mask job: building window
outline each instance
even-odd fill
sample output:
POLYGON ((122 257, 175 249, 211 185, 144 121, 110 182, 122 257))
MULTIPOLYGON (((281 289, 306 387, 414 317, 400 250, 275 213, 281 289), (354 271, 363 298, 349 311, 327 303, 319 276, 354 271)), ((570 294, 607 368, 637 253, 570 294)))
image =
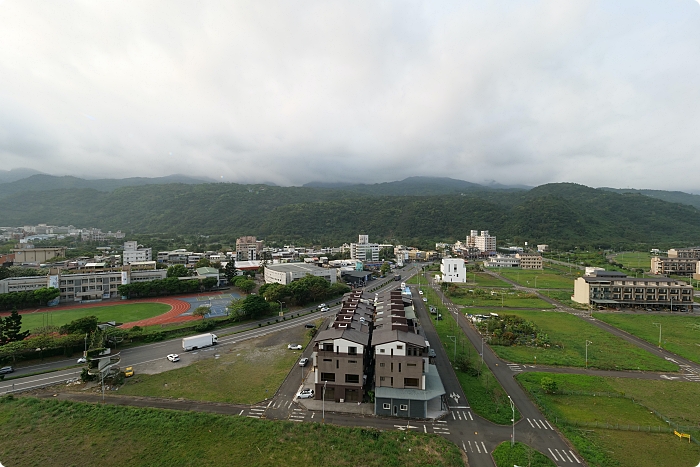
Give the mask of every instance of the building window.
POLYGON ((357 360, 348 360, 348 363, 351 364, 356 364, 357 362, 357 360))
POLYGON ((347 374, 345 376, 345 382, 348 383, 359 383, 359 375, 347 374))
POLYGON ((403 349, 403 345, 397 345, 396 348, 399 349, 403 349))
POLYGON ((414 363, 407 363, 407 366, 410 367, 416 367, 416 364, 414 363))
POLYGON ((380 381, 384 381, 385 379, 384 375, 383 377, 382 375, 380 378, 380 381))
POLYGON ((402 411, 406 411, 408 410, 408 406, 404 404, 401 404, 399 408, 402 411))
POLYGON ((335 382, 335 373, 323 373, 322 371, 321 376, 321 381, 334 382, 335 382))
POLYGON ((418 378, 404 378, 404 386, 409 387, 418 387, 419 385, 418 378))
POLYGON ((381 348, 383 349, 380 349, 380 353, 385 353, 385 349, 381 348))
POLYGON ((383 409, 386 410, 390 410, 390 404, 388 403, 383 403, 383 409))
POLYGON ((357 355, 357 347, 348 347, 348 354, 351 355, 357 355))
POLYGON ((332 362, 332 359, 328 358, 324 358, 323 361, 326 362, 332 362))
POLYGON ((323 351, 333 351, 333 344, 331 343, 329 344, 323 344, 323 351))
POLYGON ((383 362, 381 362, 380 365, 380 367, 385 367, 385 363, 383 362))

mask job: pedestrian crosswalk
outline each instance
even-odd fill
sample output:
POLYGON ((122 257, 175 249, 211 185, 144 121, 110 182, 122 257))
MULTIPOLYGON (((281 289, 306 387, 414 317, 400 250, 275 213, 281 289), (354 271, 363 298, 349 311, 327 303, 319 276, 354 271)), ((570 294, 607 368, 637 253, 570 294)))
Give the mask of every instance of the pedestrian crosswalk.
POLYGON ((514 363, 509 363, 507 364, 510 369, 515 372, 522 372, 523 370, 521 366, 521 365, 514 363))
MULTIPOLYGON (((249 413, 245 416, 252 418, 260 418, 264 416, 266 408, 266 406, 254 406, 249 409, 249 413)), ((239 415, 243 415, 243 409, 239 415)))
POLYGON ((465 453, 472 454, 488 454, 489 452, 485 445, 484 441, 472 440, 462 440, 462 447, 465 453))
POLYGON ((289 417, 289 420, 299 422, 301 422, 305 420, 307 413, 307 412, 302 409, 296 408, 295 407, 289 417))
POLYGON ((570 450, 560 449, 556 449, 548 448, 551 457, 557 462, 561 462, 565 463, 568 462, 576 464, 576 463, 581 464, 581 463, 577 456, 570 450))
POLYGON ((546 419, 534 419, 526 418, 526 419, 532 428, 534 428, 546 430, 554 430, 554 429, 549 423, 546 419))
POLYGON ((690 365, 684 364, 679 364, 681 371, 684 372, 683 378, 687 380, 694 382, 700 382, 700 369, 690 365))
POLYGON ((472 414, 470 410, 451 410, 450 412, 452 420, 467 421, 472 421, 474 420, 472 414))

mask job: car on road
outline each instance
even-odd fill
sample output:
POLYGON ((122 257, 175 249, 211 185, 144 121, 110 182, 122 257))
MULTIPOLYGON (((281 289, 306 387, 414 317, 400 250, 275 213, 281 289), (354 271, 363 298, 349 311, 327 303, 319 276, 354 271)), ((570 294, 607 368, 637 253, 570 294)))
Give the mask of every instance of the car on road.
POLYGON ((172 362, 177 362, 181 359, 180 358, 178 354, 169 354, 168 356, 167 354, 167 359, 172 362))
POLYGON ((302 345, 296 344, 288 344, 288 349, 293 350, 300 350, 303 348, 302 345))
POLYGON ((326 312, 330 311, 330 308, 326 307, 322 307, 324 308, 321 308, 321 312, 326 312))
POLYGON ((422 300, 424 301, 422 302, 427 302, 428 301, 427 298, 424 297, 422 300))
POLYGON ((299 366, 304 367, 308 364, 309 359, 307 358, 301 358, 299 362, 299 366))
POLYGON ((2 374, 2 375, 14 372, 14 368, 11 366, 8 366, 0 368, 0 374, 2 374))
POLYGON ((124 376, 126 377, 130 377, 134 375, 134 372, 133 367, 129 366, 130 367, 126 367, 124 371, 124 376))
POLYGON ((422 290, 419 290, 419 294, 422 295, 424 294, 422 290))
POLYGON ((320 304, 318 306, 319 309, 323 308, 327 308, 327 305, 324 303, 320 304))
POLYGON ((316 326, 312 323, 306 323, 305 326, 305 328, 314 329, 315 327, 316 326))
POLYGON ((434 358, 436 357, 436 353, 434 349, 432 348, 431 347, 428 351, 428 355, 430 358, 434 358))
POLYGON ((297 395, 298 400, 299 399, 303 399, 312 398, 314 397, 314 390, 312 389, 302 389, 297 395))
POLYGON ((87 363, 87 359, 84 357, 80 357, 77 361, 78 364, 82 364, 87 363))

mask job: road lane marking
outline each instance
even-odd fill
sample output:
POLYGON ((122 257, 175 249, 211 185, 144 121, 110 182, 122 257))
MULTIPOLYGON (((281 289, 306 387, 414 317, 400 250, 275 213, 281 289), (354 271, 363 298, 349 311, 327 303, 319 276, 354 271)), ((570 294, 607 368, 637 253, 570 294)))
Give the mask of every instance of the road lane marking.
POLYGON ((484 450, 484 453, 488 453, 488 451, 486 447, 485 446, 484 442, 482 441, 481 443, 484 450))
POLYGON ((469 447, 470 447, 470 451, 473 453, 474 452, 473 449, 471 442, 472 441, 468 441, 469 447))
POLYGON ((530 424, 533 429, 534 427, 534 426, 530 420, 531 419, 527 418, 528 423, 530 424))
POLYGON ((569 452, 571 455, 576 461, 576 462, 580 464, 580 461, 579 460, 570 449, 569 452))
POLYGON ((559 460, 554 452, 549 448, 548 449, 550 453, 554 459, 554 460, 558 462, 559 460))
POLYGON ((471 412, 467 412, 469 416, 471 422, 472 420, 473 422, 473 416, 472 418, 471 412))
POLYGON ((475 447, 476 445, 477 451, 480 455, 481 453, 481 451, 479 447, 478 442, 475 442, 475 447))
MULTIPOLYGON (((566 455, 566 456, 570 463, 571 461, 573 464, 573 459, 572 461, 568 454, 563 448, 562 450, 563 454, 566 455)), ((562 457, 563 459, 563 456, 562 457)))
POLYGON ((551 430, 554 431, 554 429, 549 422, 545 419, 545 421, 551 430))
POLYGON ((239 415, 240 417, 243 413, 245 409, 244 409, 240 411, 239 415))

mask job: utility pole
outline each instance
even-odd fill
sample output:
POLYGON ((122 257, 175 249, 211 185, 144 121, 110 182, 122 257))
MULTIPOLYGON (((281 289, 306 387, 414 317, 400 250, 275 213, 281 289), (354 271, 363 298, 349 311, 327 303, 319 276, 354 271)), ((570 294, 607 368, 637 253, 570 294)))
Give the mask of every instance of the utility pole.
POLYGON ((662 331, 661 330, 661 323, 652 323, 657 326, 658 326, 659 330, 659 334, 658 347, 661 348, 662 331))
POLYGON ((322 394, 322 423, 325 423, 325 397, 326 387, 327 381, 324 381, 324 384, 322 394))
POLYGON ((511 447, 515 446, 514 445, 514 421, 515 423, 514 416, 514 403, 512 400, 511 396, 510 395, 508 396, 512 411, 512 432, 511 447))
POLYGON ((453 363, 457 362, 456 361, 456 336, 445 336, 450 339, 454 342, 454 348, 453 363))
POLYGON ((588 367, 588 345, 591 344, 592 344, 592 342, 588 340, 586 340, 586 344, 585 345, 586 349, 585 356, 585 364, 586 370, 588 367))

